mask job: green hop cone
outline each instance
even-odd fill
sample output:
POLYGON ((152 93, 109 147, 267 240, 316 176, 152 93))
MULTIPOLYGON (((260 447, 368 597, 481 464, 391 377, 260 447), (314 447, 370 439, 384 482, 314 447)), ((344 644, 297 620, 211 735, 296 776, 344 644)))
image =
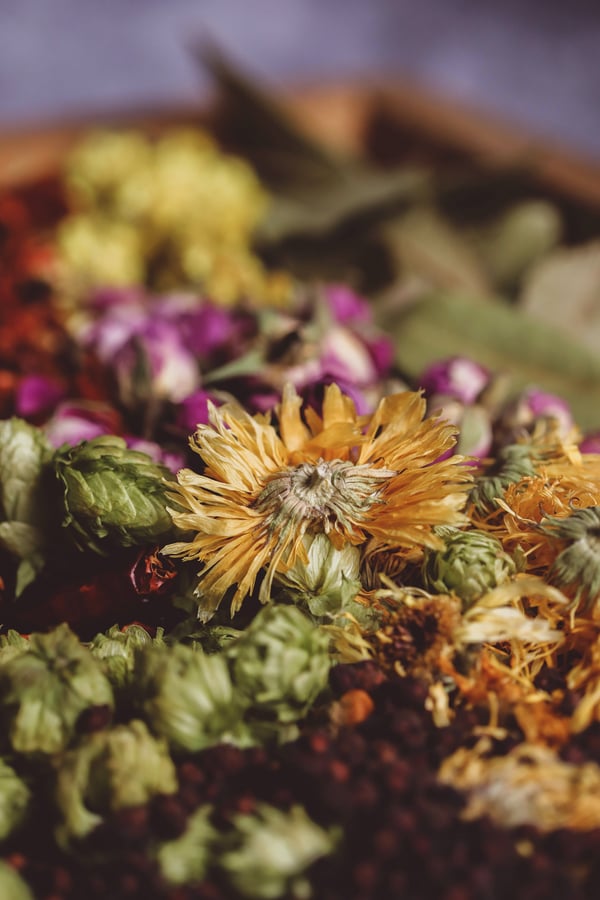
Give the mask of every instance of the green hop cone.
POLYGON ((358 548, 348 544, 341 550, 337 550, 325 534, 320 533, 313 536, 305 535, 303 542, 308 555, 308 564, 298 561, 295 565, 284 573, 277 573, 276 578, 277 582, 287 596, 295 602, 307 607, 313 616, 335 616, 351 603, 361 588, 359 573, 360 554, 358 548))
POLYGON ((437 527, 436 532, 445 541, 445 547, 441 550, 426 550, 422 571, 425 588, 438 593, 453 593, 460 597, 466 607, 471 605, 487 592, 510 578, 518 570, 515 562, 504 550, 501 543, 491 535, 479 530, 462 531, 451 527, 437 527))
POLYGON ((12 654, 0 668, 0 714, 6 736, 14 752, 29 754, 39 753, 52 754, 63 750, 74 736, 78 720, 82 713, 94 707, 113 707, 113 695, 110 683, 103 673, 100 665, 66 625, 62 624, 47 634, 33 634, 29 639, 28 648, 12 654))
POLYGON ((29 640, 14 629, 9 629, 4 635, 0 635, 0 666, 4 665, 8 660, 30 649, 30 644, 29 640))
POLYGON ((509 444, 499 449, 494 465, 477 477, 469 496, 470 500, 479 512, 484 512, 492 510, 497 507, 496 500, 503 497, 506 490, 510 484, 519 482, 522 478, 536 475, 535 463, 537 455, 534 448, 526 444, 509 444))
POLYGON ((231 660, 234 681, 238 694, 246 697, 256 717, 284 724, 295 723, 305 715, 327 684, 330 666, 329 641, 327 634, 296 607, 273 604, 262 609, 238 639, 226 651, 231 660))
POLYGON ((98 633, 91 642, 89 648, 93 656, 101 662, 104 671, 115 690, 122 691, 130 684, 134 667, 136 649, 155 643, 163 643, 162 632, 160 628, 155 639, 142 626, 133 624, 122 630, 118 625, 114 625, 105 633, 98 633))
POLYGON ((28 787, 9 764, 0 758, 0 840, 4 840, 23 823, 28 811, 31 797, 31 793, 28 787))
POLYGON ((294 806, 287 812, 262 803, 254 813, 234 816, 235 833, 231 836, 232 848, 221 854, 218 862, 231 884, 242 896, 259 900, 276 900, 281 897, 306 898, 310 896, 310 884, 304 874, 310 865, 320 858, 331 853, 335 848, 338 838, 336 830, 326 831, 311 820, 302 806, 294 806))
POLYGON ((167 509, 165 494, 169 483, 174 480, 173 474, 165 467, 154 462, 147 454, 127 448, 125 441, 118 436, 103 436, 57 451, 54 458, 54 470, 64 493, 64 516, 62 524, 67 528, 78 547, 107 555, 116 547, 128 547, 161 542, 175 529, 167 509))
POLYGON ((19 874, 11 865, 0 859, 0 896, 5 900, 34 900, 34 896, 29 886, 19 874))
POLYGON ((540 531, 565 545, 558 554, 549 572, 551 582, 561 588, 572 590, 580 612, 587 613, 592 611, 600 595, 600 543, 598 539, 600 532, 600 505, 576 510, 568 517, 545 517, 540 524, 540 531))
POLYGON ((45 560, 48 529, 46 518, 48 508, 46 476, 48 463, 52 455, 52 449, 41 430, 17 418, 0 421, 0 546, 18 561, 15 591, 17 597, 42 569, 45 560))
POLYGON ((174 764, 170 757, 166 742, 152 737, 143 721, 134 720, 125 725, 121 725, 89 735, 77 746, 62 756, 57 762, 56 803, 62 819, 57 828, 57 839, 62 846, 68 845, 70 840, 84 837, 98 825, 106 814, 125 808, 145 806, 154 795, 174 793, 177 789, 177 778, 174 764))
POLYGON ((145 646, 136 653, 132 684, 135 704, 154 732, 166 738, 174 749, 194 752, 221 742, 245 743, 243 719, 245 705, 243 696, 234 689, 226 660, 222 654, 207 655, 200 648, 179 644, 173 646, 145 646))
POLYGON ((157 858, 161 872, 166 881, 174 885, 181 885, 203 881, 214 858, 214 849, 220 834, 210 822, 212 807, 206 805, 198 808, 189 816, 185 832, 177 839, 163 843, 158 849, 157 858))

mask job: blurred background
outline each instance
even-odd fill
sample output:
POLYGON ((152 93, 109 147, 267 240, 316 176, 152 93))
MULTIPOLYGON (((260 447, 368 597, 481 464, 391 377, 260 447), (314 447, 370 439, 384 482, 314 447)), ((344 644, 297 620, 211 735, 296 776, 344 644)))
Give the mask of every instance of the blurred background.
POLYGON ((600 4, 595 0, 521 2, 517 0, 363 0, 0 0, 0 128, 99 112, 165 106, 193 101, 210 87, 188 52, 189 43, 208 36, 236 61, 271 85, 384 77, 406 78, 476 109, 480 109, 592 159, 600 159, 600 4))

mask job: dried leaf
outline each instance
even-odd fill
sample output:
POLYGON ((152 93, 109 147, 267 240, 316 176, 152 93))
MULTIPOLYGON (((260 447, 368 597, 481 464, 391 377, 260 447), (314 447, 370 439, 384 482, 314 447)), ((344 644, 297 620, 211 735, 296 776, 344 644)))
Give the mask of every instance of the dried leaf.
POLYGON ((512 291, 526 272, 557 245, 562 233, 562 223, 560 214, 555 205, 546 201, 537 200, 521 202, 510 207, 499 216, 484 226, 472 231, 469 236, 471 245, 483 263, 490 276, 499 289, 512 291))
POLYGON ((600 357, 561 330, 531 317, 521 310, 499 303, 485 304, 456 294, 440 293, 428 297, 394 313, 389 308, 380 323, 396 338, 396 362, 406 377, 417 380, 425 367, 440 359, 456 355, 469 357, 496 373, 509 374, 514 392, 533 384, 563 397, 569 404, 580 427, 588 429, 600 426, 600 357))
POLYGON ((532 270, 526 281, 520 301, 520 306, 532 316, 558 327, 562 332, 572 336, 597 353, 600 340, 600 240, 579 247, 559 249, 541 262, 532 270))
POLYGON ((432 207, 420 206, 411 210, 385 229, 385 236, 402 277, 416 278, 429 287, 435 287, 464 290, 476 296, 491 296, 491 286, 480 260, 457 229, 432 207))

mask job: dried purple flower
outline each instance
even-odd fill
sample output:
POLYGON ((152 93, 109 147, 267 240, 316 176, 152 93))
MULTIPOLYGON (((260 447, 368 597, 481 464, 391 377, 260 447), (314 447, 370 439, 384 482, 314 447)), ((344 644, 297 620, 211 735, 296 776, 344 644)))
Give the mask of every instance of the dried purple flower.
POLYGON ((574 428, 574 421, 569 406, 565 400, 558 396, 547 392, 535 387, 530 387, 519 394, 506 408, 500 417, 498 430, 503 434, 504 438, 503 442, 510 442, 532 430, 539 420, 553 420, 564 437, 574 428))
POLYGON ((420 383, 427 395, 441 394, 466 404, 473 403, 490 381, 490 374, 486 368, 474 361, 464 357, 453 357, 433 363, 421 374, 420 383))
POLYGON ((45 424, 43 429, 51 445, 56 448, 60 447, 65 444, 74 445, 84 440, 90 440, 99 436, 117 433, 120 431, 120 420, 118 414, 108 405, 83 401, 69 400, 60 404, 55 410, 53 415, 45 424))
POLYGON ((65 395, 65 386, 54 378, 43 375, 32 374, 23 377, 18 385, 15 398, 15 411, 17 416, 31 420, 42 418, 52 412, 65 395))

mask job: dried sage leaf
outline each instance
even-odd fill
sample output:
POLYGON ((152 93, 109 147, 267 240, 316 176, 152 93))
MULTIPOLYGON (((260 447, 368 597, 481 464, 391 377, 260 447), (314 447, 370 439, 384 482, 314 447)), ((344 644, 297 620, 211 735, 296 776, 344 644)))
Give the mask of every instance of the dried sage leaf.
POLYGON ((532 384, 563 397, 569 404, 580 427, 587 429, 600 427, 600 356, 552 325, 537 320, 521 310, 501 303, 485 304, 453 293, 437 293, 393 313, 389 308, 380 323, 395 337, 397 365, 406 377, 417 380, 425 367, 437 360, 455 355, 467 356, 497 373, 509 374, 514 392, 532 384))

